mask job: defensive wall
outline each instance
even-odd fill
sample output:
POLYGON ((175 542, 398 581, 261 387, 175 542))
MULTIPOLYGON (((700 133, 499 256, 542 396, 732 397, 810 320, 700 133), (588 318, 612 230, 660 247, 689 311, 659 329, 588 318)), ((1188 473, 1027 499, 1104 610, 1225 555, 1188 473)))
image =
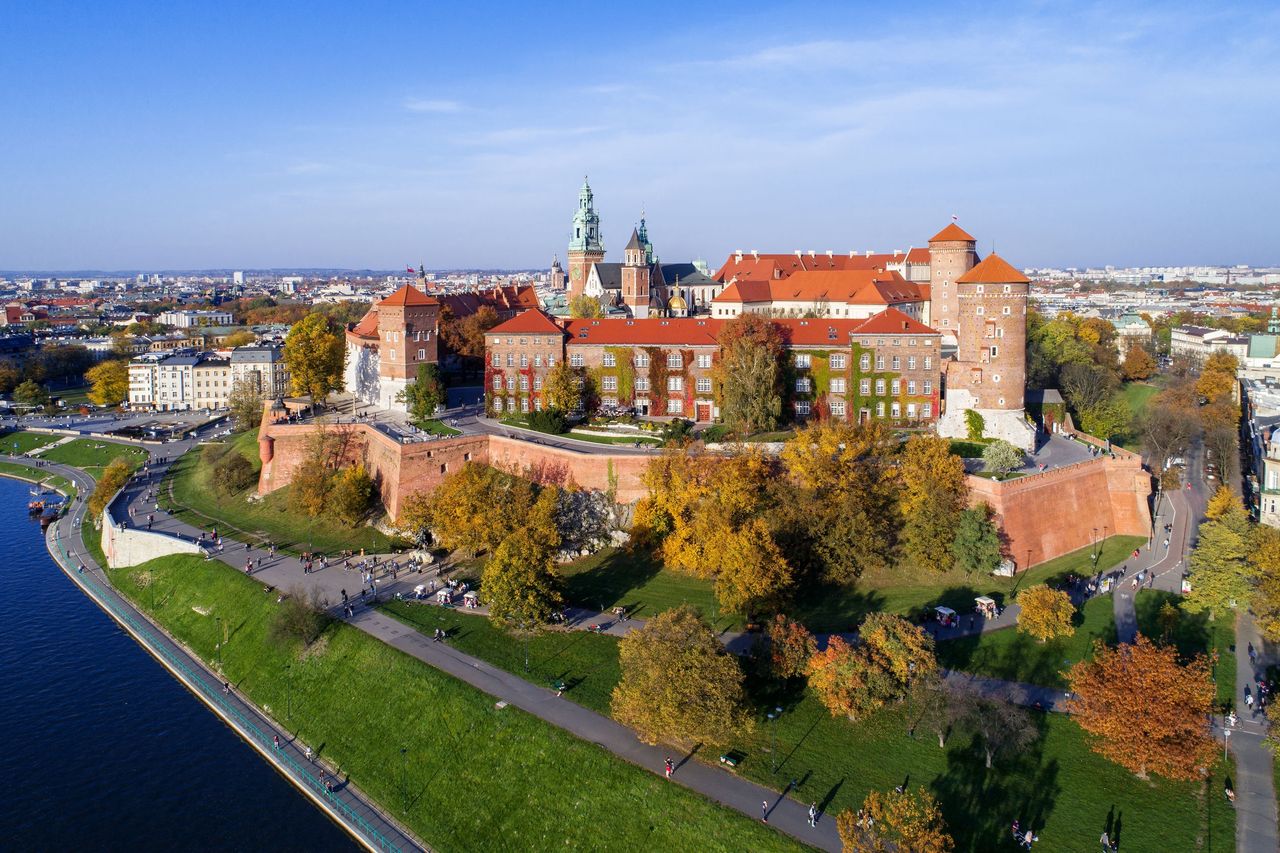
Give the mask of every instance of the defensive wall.
MULTIPOLYGON (((614 490, 618 503, 632 503, 645 495, 642 477, 650 456, 577 452, 504 436, 473 435, 404 444, 365 423, 323 426, 272 422, 269 416, 263 419, 259 439, 262 468, 258 493, 265 495, 288 484, 306 457, 311 436, 322 428, 342 436, 343 464, 364 463, 377 484, 383 504, 394 519, 407 495, 430 489, 467 461, 483 462, 543 483, 603 491, 614 490)), ((1062 468, 1003 481, 968 476, 972 504, 988 503, 997 515, 1008 541, 1008 554, 1021 570, 1088 545, 1104 536, 1117 534, 1148 535, 1151 526, 1148 503, 1152 480, 1141 466, 1141 457, 1117 449, 1115 456, 1104 455, 1062 468)))
POLYGON ((177 554, 189 554, 204 555, 203 549, 195 543, 168 534, 124 527, 114 521, 108 508, 103 511, 101 547, 110 568, 133 566, 159 557, 177 554))

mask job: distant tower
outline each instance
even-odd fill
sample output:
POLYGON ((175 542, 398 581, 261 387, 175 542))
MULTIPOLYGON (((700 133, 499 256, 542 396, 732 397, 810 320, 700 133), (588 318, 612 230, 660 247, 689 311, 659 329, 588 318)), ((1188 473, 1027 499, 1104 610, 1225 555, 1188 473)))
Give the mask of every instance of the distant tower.
POLYGON ((549 285, 552 290, 557 291, 564 291, 566 280, 566 274, 559 261, 558 256, 554 256, 550 271, 549 278, 549 285))
POLYGON ((974 267, 977 261, 975 239, 953 222, 929 240, 931 285, 929 310, 931 325, 942 333, 943 338, 956 338, 959 322, 957 280, 974 267))
POLYGON ((624 250, 624 261, 621 270, 621 287, 623 303, 633 317, 641 319, 649 317, 651 267, 646 257, 646 249, 639 236, 638 231, 634 230, 631 238, 624 250))
POLYGON ((645 261, 650 265, 654 263, 654 258, 653 247, 647 233, 646 221, 643 212, 642 213, 637 234, 640 243, 645 251, 645 261))
POLYGON ((579 206, 573 217, 573 229, 568 247, 567 258, 569 266, 569 295, 571 299, 582 294, 593 263, 604 261, 605 252, 601 238, 599 218, 593 207, 593 194, 586 177, 580 191, 579 206))

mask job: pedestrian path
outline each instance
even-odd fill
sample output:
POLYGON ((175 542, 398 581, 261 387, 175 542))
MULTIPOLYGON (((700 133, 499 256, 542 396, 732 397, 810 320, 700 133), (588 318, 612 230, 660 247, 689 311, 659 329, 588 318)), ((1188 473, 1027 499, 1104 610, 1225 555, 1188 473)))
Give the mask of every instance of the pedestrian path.
MULTIPOLYGON (((1280 851, 1280 838, 1277 834, 1277 806, 1273 774, 1274 756, 1264 744, 1262 736, 1266 731, 1265 716, 1255 710, 1252 714, 1240 713, 1244 725, 1239 733, 1233 732, 1229 742, 1236 761, 1236 776, 1235 781, 1237 820, 1237 850, 1242 851, 1280 851)), ((1263 643, 1251 615, 1244 611, 1239 614, 1236 625, 1237 667, 1236 708, 1243 709, 1247 707, 1243 699, 1246 689, 1256 692, 1258 675, 1265 673, 1267 657, 1259 654, 1256 664, 1244 649, 1263 649, 1263 643)))

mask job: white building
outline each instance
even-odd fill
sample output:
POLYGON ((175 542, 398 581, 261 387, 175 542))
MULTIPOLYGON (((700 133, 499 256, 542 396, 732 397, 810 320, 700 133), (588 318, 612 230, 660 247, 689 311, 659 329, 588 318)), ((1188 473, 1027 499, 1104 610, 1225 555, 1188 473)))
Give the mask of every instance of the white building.
POLYGON ((237 382, 249 382, 263 399, 284 397, 288 392, 289 376, 278 348, 251 346, 234 349, 229 356, 211 352, 194 353, 187 351, 176 354, 149 353, 132 360, 129 365, 129 404, 131 408, 171 411, 205 408, 219 409, 227 406, 237 382))
POLYGON ((1242 361, 1247 357, 1249 348, 1249 336, 1235 336, 1224 330, 1193 326, 1180 326, 1171 329, 1171 340, 1170 353, 1172 357, 1184 356, 1194 361, 1203 361, 1214 352, 1225 351, 1242 361))
POLYGON ((199 326, 217 326, 232 325, 234 321, 233 313, 227 311, 213 310, 175 310, 164 312, 158 316, 157 321, 162 324, 182 328, 187 328, 199 326))

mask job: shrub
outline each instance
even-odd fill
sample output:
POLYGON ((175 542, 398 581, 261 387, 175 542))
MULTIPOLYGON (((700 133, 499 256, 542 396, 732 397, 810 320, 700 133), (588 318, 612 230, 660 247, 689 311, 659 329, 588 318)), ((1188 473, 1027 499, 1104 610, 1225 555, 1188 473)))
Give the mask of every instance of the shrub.
POLYGON ((564 413, 554 408, 531 412, 529 416, 529 422, 530 428, 544 433, 561 434, 567 431, 568 426, 564 413))
POLYGON ((981 413, 973 409, 967 409, 965 412, 965 418, 967 430, 967 438, 971 441, 979 441, 984 437, 985 423, 985 419, 981 413))
POLYGON ((214 465, 211 476, 212 483, 216 491, 223 495, 233 495, 245 490, 254 483, 256 476, 253 464, 240 452, 230 452, 224 454, 214 465))

